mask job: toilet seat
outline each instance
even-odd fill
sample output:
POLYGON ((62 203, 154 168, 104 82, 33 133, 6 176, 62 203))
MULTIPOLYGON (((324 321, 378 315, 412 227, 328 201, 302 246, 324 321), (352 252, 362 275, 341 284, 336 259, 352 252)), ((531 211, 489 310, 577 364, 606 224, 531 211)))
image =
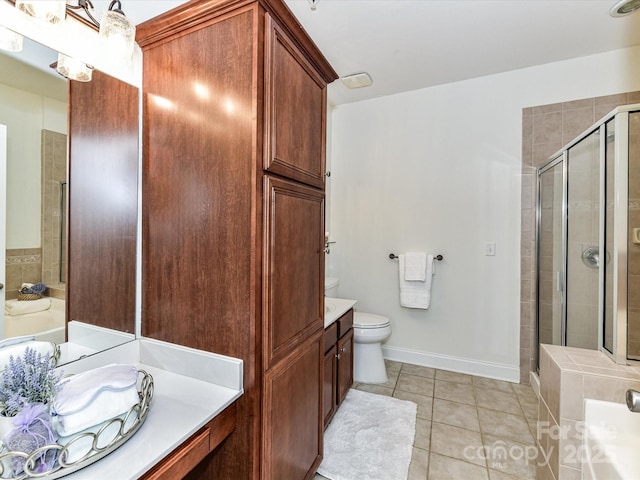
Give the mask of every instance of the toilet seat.
POLYGON ((356 311, 354 313, 353 328, 369 329, 373 329, 382 328, 386 327, 390 325, 390 320, 386 317, 380 315, 356 311))

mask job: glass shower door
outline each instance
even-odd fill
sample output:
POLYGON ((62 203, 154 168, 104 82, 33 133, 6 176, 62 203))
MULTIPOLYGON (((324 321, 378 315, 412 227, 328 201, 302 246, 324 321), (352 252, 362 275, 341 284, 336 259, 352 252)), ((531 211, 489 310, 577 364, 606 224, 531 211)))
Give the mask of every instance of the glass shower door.
POLYGON ((564 281, 563 250, 563 164, 561 156, 557 162, 541 172, 539 178, 539 204, 538 271, 538 329, 539 343, 562 345, 564 332, 563 326, 563 306, 562 293, 564 281))
POLYGON ((586 349, 598 349, 599 341, 599 317, 600 215, 600 137, 598 129, 568 149, 567 157, 568 171, 567 214, 566 303, 566 345, 586 349))

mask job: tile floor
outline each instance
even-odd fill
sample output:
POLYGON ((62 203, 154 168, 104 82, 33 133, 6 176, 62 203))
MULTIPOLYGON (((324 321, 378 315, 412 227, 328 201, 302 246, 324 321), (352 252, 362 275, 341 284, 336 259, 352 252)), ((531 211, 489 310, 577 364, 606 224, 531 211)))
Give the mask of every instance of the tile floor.
MULTIPOLYGON (((536 478, 536 448, 535 443, 538 402, 536 395, 529 386, 407 364, 387 361, 388 382, 381 385, 356 384, 353 388, 412 401, 417 404, 416 431, 408 480, 527 480, 536 478)), ((322 476, 316 475, 314 480, 325 480, 322 476)))

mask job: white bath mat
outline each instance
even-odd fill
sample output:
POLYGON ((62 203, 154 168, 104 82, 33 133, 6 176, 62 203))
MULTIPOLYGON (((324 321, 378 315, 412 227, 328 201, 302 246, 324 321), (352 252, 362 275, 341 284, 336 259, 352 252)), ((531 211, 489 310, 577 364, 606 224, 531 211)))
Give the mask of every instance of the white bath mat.
POLYGON ((412 402, 351 389, 325 432, 324 441, 324 458, 317 473, 332 480, 406 480, 410 463, 415 432, 417 405, 412 402))

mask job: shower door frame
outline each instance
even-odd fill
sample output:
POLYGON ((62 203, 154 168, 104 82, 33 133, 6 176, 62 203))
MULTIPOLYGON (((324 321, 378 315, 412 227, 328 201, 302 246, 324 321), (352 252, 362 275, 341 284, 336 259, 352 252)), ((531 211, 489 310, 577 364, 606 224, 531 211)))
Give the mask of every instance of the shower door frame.
POLYGON ((599 129, 600 137, 599 151, 600 169, 599 259, 606 259, 606 251, 605 238, 607 201, 606 180, 606 124, 613 119, 615 127, 614 147, 614 215, 612 264, 613 270, 613 282, 612 349, 611 353, 604 345, 604 295, 605 271, 601 262, 599 266, 598 313, 598 349, 604 353, 617 363, 624 364, 635 360, 627 358, 628 264, 628 218, 629 126, 629 112, 640 112, 640 104, 617 107, 548 158, 549 162, 537 170, 536 208, 536 363, 539 369, 540 323, 540 267, 541 199, 541 175, 561 163, 562 167, 562 271, 559 276, 561 283, 561 344, 566 346, 567 336, 567 277, 568 235, 568 172, 569 150, 599 129))
POLYGON ((549 162, 543 167, 538 169, 537 176, 537 184, 536 197, 537 201, 536 210, 536 331, 537 341, 536 364, 539 364, 540 308, 540 283, 541 279, 540 272, 540 239, 542 215, 542 200, 541 196, 542 184, 541 176, 548 171, 554 169, 559 163, 562 167, 562 203, 561 207, 562 219, 562 228, 561 233, 562 243, 561 264, 563 267, 557 279, 559 283, 562 292, 560 328, 561 326, 560 336, 562 345, 566 345, 566 297, 565 293, 566 279, 567 249, 567 213, 568 191, 567 184, 568 176, 567 149, 558 154, 552 155, 549 162))

